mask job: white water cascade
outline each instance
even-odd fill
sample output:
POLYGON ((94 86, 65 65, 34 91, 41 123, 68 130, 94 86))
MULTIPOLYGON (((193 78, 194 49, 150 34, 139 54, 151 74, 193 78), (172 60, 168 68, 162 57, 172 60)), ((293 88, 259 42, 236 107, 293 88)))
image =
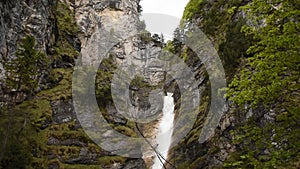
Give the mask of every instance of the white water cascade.
POLYGON ((172 141, 173 126, 174 118, 174 101, 173 96, 172 98, 173 93, 167 93, 167 96, 164 96, 164 100, 163 115, 159 124, 159 129, 158 133, 156 137, 157 146, 156 149, 163 157, 164 158, 160 158, 157 156, 155 157, 154 162, 152 169, 160 169, 164 166, 163 165, 162 163, 166 163, 164 159, 167 159, 168 151, 172 141))

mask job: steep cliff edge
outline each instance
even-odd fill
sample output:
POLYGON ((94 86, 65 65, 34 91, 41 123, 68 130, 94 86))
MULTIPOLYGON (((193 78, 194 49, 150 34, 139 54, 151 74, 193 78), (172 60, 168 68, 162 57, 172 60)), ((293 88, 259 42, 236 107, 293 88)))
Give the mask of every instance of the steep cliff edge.
POLYGON ((142 99, 134 104, 141 108, 147 107, 148 102, 143 83, 155 85, 164 79, 160 68, 151 66, 152 60, 156 58, 158 53, 161 49, 161 43, 153 40, 149 34, 141 35, 136 35, 140 29, 145 29, 139 20, 139 13, 141 9, 138 1, 52 1, 42 0, 40 1, 4 1, 0 2, 1 18, 0 64, 1 72, 1 128, 0 132, 1 144, 0 168, 111 168, 146 168, 145 162, 141 159, 133 159, 117 156, 99 147, 85 134, 76 116, 73 104, 72 93, 72 75, 76 60, 91 66, 98 57, 97 53, 89 58, 85 57, 86 52, 96 50, 102 42, 110 39, 104 39, 111 35, 121 41, 107 53, 103 54, 105 59, 99 66, 96 81, 96 95, 101 112, 108 122, 116 131, 131 137, 135 137, 139 134, 136 128, 135 124, 117 115, 117 111, 112 103, 110 91, 110 85, 114 69, 123 64, 128 65, 132 64, 147 68, 145 79, 136 78, 132 83, 132 94, 142 99), (25 69, 32 66, 25 59, 33 59, 30 54, 26 57, 28 53, 47 58, 43 63, 37 58, 32 69, 25 69), (9 85, 8 80, 18 67, 27 74, 16 74, 15 79, 9 80, 19 85, 9 85), (93 42, 92 36, 98 33, 102 36, 97 40, 98 44, 93 42), (33 83, 18 83, 23 78, 24 82, 28 80, 33 83), (141 53, 145 53, 144 58, 140 58, 141 53), (31 74, 33 69, 37 73, 31 74), (26 84, 31 84, 29 88, 26 84))
MULTIPOLYGON (((295 48, 294 43, 300 44, 292 39, 299 39, 299 29, 296 24, 289 22, 300 16, 296 12, 300 8, 292 1, 280 3, 259 1, 215 1, 205 0, 201 1, 191 0, 185 10, 183 21, 192 22, 198 26, 210 39, 217 50, 225 69, 229 86, 227 96, 229 96, 225 111, 214 135, 203 143, 198 142, 201 129, 204 124, 210 103, 210 83, 206 74, 201 75, 205 80, 202 86, 206 89, 202 96, 202 106, 193 129, 181 142, 170 151, 169 161, 178 168, 268 168, 299 168, 299 135, 295 134, 300 130, 294 124, 299 123, 299 84, 299 74, 296 70, 299 66, 299 50, 295 48), (280 64, 277 63, 283 58, 289 58, 280 64), (277 74, 283 83, 278 84, 277 74), (285 80, 289 81, 287 86, 283 85, 285 80), (290 132, 284 132, 285 128, 290 132), (272 70, 273 74, 267 70, 272 70), (270 67, 261 67, 267 65, 270 67), (290 55, 287 53, 295 53, 290 55), (286 69, 289 73, 285 73, 286 69)), ((196 56, 189 48, 175 40, 168 47, 182 56, 190 67, 201 65, 201 61, 195 60, 196 56)), ((176 31, 174 35, 180 37, 180 31, 176 31)), ((201 66, 196 70, 206 69, 201 66)), ((169 164, 167 168, 174 168, 169 164)))

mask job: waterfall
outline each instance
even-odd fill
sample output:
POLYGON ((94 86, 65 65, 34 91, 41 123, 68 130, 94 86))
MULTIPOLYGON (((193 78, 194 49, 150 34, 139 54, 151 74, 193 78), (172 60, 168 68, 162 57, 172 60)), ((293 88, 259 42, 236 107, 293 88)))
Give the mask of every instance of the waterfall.
POLYGON ((163 115, 159 124, 159 129, 158 133, 156 137, 157 146, 156 148, 157 152, 161 153, 161 155, 165 158, 163 159, 156 156, 154 160, 154 165, 153 163, 152 169, 161 169, 163 166, 162 162, 165 163, 164 159, 167 159, 168 151, 171 144, 172 138, 173 129, 174 113, 174 101, 173 96, 172 98, 173 93, 167 93, 167 96, 164 96, 164 100, 163 115))

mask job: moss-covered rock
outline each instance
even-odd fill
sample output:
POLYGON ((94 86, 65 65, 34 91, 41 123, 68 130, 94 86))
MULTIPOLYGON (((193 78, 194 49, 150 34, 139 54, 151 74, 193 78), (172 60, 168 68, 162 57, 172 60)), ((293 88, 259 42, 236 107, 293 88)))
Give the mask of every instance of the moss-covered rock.
MULTIPOLYGON (((197 142, 197 138, 200 133, 205 117, 205 113, 198 116, 194 127, 187 136, 180 144, 171 151, 172 158, 169 160, 175 163, 182 162, 182 167, 189 168, 283 168, 287 167, 296 169, 299 164, 299 133, 299 126, 293 125, 299 122, 299 105, 295 103, 299 101, 299 89, 295 89, 295 85, 299 82, 299 78, 294 78, 295 73, 293 69, 300 65, 294 63, 295 59, 291 59, 295 55, 279 55, 283 58, 289 57, 292 67, 289 75, 280 78, 281 80, 287 77, 291 78, 289 89, 283 89, 283 94, 276 99, 269 94, 273 92, 273 87, 265 87, 261 89, 260 85, 246 86, 250 88, 240 88, 238 80, 234 82, 232 90, 238 94, 240 100, 252 100, 258 98, 265 98, 258 102, 243 102, 242 108, 236 106, 231 102, 228 104, 229 108, 225 113, 219 127, 215 131, 215 136, 211 138, 202 144, 197 142), (197 146, 203 146, 208 150, 203 154, 196 154, 192 151, 197 146), (249 94, 258 88, 260 93, 257 96, 249 94), (269 103, 268 107, 263 106, 260 102, 269 103), (249 110, 249 104, 258 106, 249 110), (247 94, 242 92, 248 90, 247 94), (174 158, 178 162, 172 161, 174 158)), ((262 85, 267 84, 277 86, 275 79, 265 81, 261 79, 267 79, 273 75, 267 76, 269 69, 265 69, 258 72, 258 76, 254 76, 254 70, 264 65, 269 65, 271 62, 280 60, 273 57, 274 55, 278 55, 277 48, 273 48, 277 43, 276 39, 285 41, 287 46, 290 41, 290 46, 295 46, 294 41, 288 39, 294 35, 294 25, 288 22, 288 17, 297 17, 294 14, 286 15, 286 22, 279 22, 276 18, 280 19, 280 15, 290 10, 276 10, 278 4, 276 4, 268 14, 261 12, 272 8, 272 2, 268 3, 264 1, 232 1, 228 2, 222 1, 197 1, 191 0, 186 8, 183 19, 182 24, 186 21, 196 23, 202 31, 208 35, 217 50, 222 61, 227 75, 227 79, 231 81, 234 75, 240 73, 240 69, 245 63, 245 58, 256 59, 251 57, 262 51, 266 50, 266 46, 270 47, 269 53, 264 55, 273 59, 267 59, 266 64, 260 62, 263 56, 260 54, 256 63, 247 65, 248 71, 245 81, 251 83, 250 77, 258 77, 262 85), (269 14, 277 14, 268 19, 266 22, 274 21, 260 31, 261 22, 251 23, 251 17, 243 11, 247 9, 244 5, 253 2, 248 11, 258 14, 255 18, 261 19, 264 17, 268 18, 269 14), (279 35, 282 33, 280 37, 272 36, 272 40, 267 36, 260 37, 264 40, 261 44, 252 38, 251 31, 243 29, 246 24, 253 26, 252 24, 260 24, 253 30, 258 31, 258 37, 267 32, 271 34, 275 32, 279 35), (290 27, 282 32, 277 32, 280 28, 277 27, 290 27), (268 26, 273 24, 278 26, 273 28, 268 26), (268 71, 265 73, 260 73, 265 70, 268 71), (246 51, 254 51, 256 52, 252 53, 246 51), (255 43, 255 46, 248 48, 255 43), (263 43, 264 47, 259 48, 263 43)), ((182 46, 177 47, 180 51, 174 48, 175 45, 169 48, 180 53, 181 57, 188 63, 192 54, 182 46)), ((205 104, 202 103, 201 110, 202 114, 209 105, 209 88, 205 88, 207 92, 201 97, 208 97, 205 104)), ((291 8, 295 10, 293 2, 287 2, 278 6, 285 9, 291 8)), ((295 49, 292 47, 289 49, 285 48, 284 52, 295 49)), ((207 87, 210 83, 205 83, 201 86, 207 87)), ((271 66, 272 69, 277 66, 271 66)))
POLYGON ((54 50, 53 55, 53 67, 58 68, 66 68, 74 66, 75 62, 75 59, 78 57, 80 49, 80 42, 77 37, 79 32, 79 29, 75 20, 75 15, 74 11, 72 11, 68 5, 58 0, 55 10, 54 10, 57 28, 57 33, 56 42, 53 47, 54 50))

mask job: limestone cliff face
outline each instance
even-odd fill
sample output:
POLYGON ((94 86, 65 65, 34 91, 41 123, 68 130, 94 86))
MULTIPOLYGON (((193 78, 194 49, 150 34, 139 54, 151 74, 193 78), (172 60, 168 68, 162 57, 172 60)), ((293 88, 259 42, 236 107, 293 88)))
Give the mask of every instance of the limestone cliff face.
MULTIPOLYGON (((81 42, 81 57, 83 65, 89 65, 98 66, 99 62, 99 57, 104 58, 112 58, 114 64, 118 69, 126 71, 131 79, 124 79, 129 83, 133 83, 130 87, 130 105, 133 107, 134 113, 146 112, 150 113, 155 111, 150 109, 149 96, 151 90, 149 87, 145 89, 145 86, 150 86, 154 87, 165 80, 164 65, 158 62, 158 57, 162 48, 162 43, 152 40, 150 33, 145 32, 142 22, 139 20, 140 12, 139 0, 134 1, 126 0, 121 1, 77 1, 73 4, 76 15, 76 19, 81 31, 79 35, 81 42), (140 77, 144 77, 141 79, 137 79, 140 77), (131 82, 132 80, 136 82, 131 82)), ((157 121, 146 124, 140 124, 139 127, 143 131, 145 136, 154 138, 155 131, 154 127, 157 121)), ((112 122, 116 122, 127 121, 116 116, 115 118, 113 114, 118 112, 111 103, 108 103, 108 113, 112 122)), ((141 150, 144 156, 149 156, 149 150, 141 150)), ((151 158, 145 158, 147 165, 151 164, 151 158)), ((115 86, 119 86, 121 84, 114 84, 115 86)), ((135 130, 138 134, 137 129, 135 130)))
MULTIPOLYGON (((225 105, 226 108, 220 121, 216 122, 218 124, 212 136, 203 142, 198 141, 207 116, 208 109, 211 103, 209 76, 205 73, 205 69, 200 61, 195 60, 196 56, 191 50, 186 50, 187 46, 179 44, 175 41, 177 51, 182 57, 186 57, 186 63, 195 70, 198 77, 203 79, 203 83, 198 86, 204 89, 201 98, 200 110, 193 128, 183 140, 172 148, 169 159, 170 163, 178 168, 202 169, 219 168, 299 168, 299 150, 294 145, 300 145, 294 141, 298 136, 290 131, 298 131, 298 127, 293 127, 285 134, 286 127, 294 120, 288 119, 282 121, 281 117, 286 117, 285 114, 299 114, 299 107, 292 102, 281 98, 285 96, 280 96, 267 106, 262 103, 257 103, 257 107, 248 108, 250 103, 246 103, 242 108, 229 101, 225 105), (295 110, 288 111, 285 106, 294 108, 295 110), (278 142, 286 142, 279 146, 278 142), (292 149, 297 149, 295 152, 289 151, 292 149), (291 148, 285 149, 286 144, 291 148), (284 156, 289 153, 288 157, 284 156)), ((227 77, 227 82, 230 83, 234 75, 240 74, 246 60, 256 58, 247 51, 252 44, 256 47, 258 39, 255 39, 241 30, 242 26, 259 27, 263 30, 265 25, 260 25, 254 24, 249 13, 245 12, 243 7, 249 3, 257 4, 257 2, 245 0, 237 1, 215 1, 209 0, 197 1, 191 0, 187 6, 185 11, 184 18, 195 24, 209 37, 218 53, 223 63, 227 77)), ((231 83, 237 91, 243 93, 243 89, 238 85, 231 83)), ((254 9, 261 12, 261 4, 254 9)), ((299 115, 295 115, 296 122, 299 122, 299 115)), ((256 71, 249 66, 254 76, 256 71)), ((274 15, 270 15, 278 22, 274 11, 274 15)), ((293 6, 291 2, 287 2, 288 6, 293 6)), ((277 53, 277 50, 266 54, 277 53)), ((270 39, 267 43, 274 44, 270 39)), ((174 168, 168 164, 167 168, 174 168)), ((181 101, 177 100, 177 106, 181 101)), ((295 98, 296 102, 300 100, 295 98)), ((178 105, 175 111, 178 111, 178 105)), ((247 97, 246 93, 243 97, 247 97)))
POLYGON ((50 48, 54 43, 56 39, 56 26, 53 9, 54 9, 57 0, 30 1, 18 1, 12 0, 14 1, 2 1, 0 4, 0 12, 1 10, 0 19, 0 85, 3 86, 6 77, 5 73, 5 69, 3 63, 7 62, 15 58, 15 52, 16 52, 21 39, 30 34, 36 39, 38 49, 43 52, 49 52, 50 48))
POLYGON ((147 34, 142 35, 143 31, 142 22, 139 20, 140 12, 139 0, 131 1, 127 0, 119 1, 121 0, 111 1, 92 1, 76 1, 72 6, 75 12, 76 21, 80 29, 79 38, 81 42, 81 47, 82 63, 91 64, 99 57, 107 58, 109 54, 114 57, 117 65, 127 67, 131 65, 135 65, 147 70, 144 74, 149 83, 157 83, 163 79, 155 79, 154 75, 157 72, 162 72, 162 65, 155 65, 153 60, 157 59, 158 55, 161 50, 161 46, 160 42, 155 42, 151 40, 151 35, 147 34), (107 53, 101 53, 105 51, 107 53))
MULTIPOLYGON (((21 148, 17 150, 21 156, 24 148, 29 154, 30 160, 19 162, 22 167, 29 166, 33 168, 47 168, 51 169, 62 168, 116 168, 146 168, 145 162, 141 159, 132 159, 116 156, 102 149, 86 136, 76 116, 73 105, 72 92, 72 74, 76 59, 87 65, 93 65, 101 54, 105 58, 112 57, 112 66, 127 68, 131 65, 136 65, 136 69, 143 68, 141 72, 146 77, 143 82, 154 86, 164 80, 163 65, 154 64, 161 48, 161 43, 152 40, 150 35, 137 35, 144 29, 139 20, 140 5, 138 0, 124 0, 120 1, 100 0, 93 1, 87 0, 61 0, 9 1, 0 1, 0 83, 3 87, 0 93, 2 102, 9 102, 9 97, 3 97, 4 93, 9 96, 10 91, 5 90, 5 80, 7 75, 3 63, 15 59, 19 44, 21 39, 28 35, 32 35, 36 40, 37 44, 36 49, 45 54, 50 61, 48 72, 39 72, 43 75, 39 82, 39 88, 31 98, 24 97, 13 107, 0 111, 4 120, 0 122, 0 136, 1 150, 4 154, 0 158, 0 167, 7 168, 14 166, 16 162, 11 162, 13 157, 8 155, 11 150, 9 144, 16 144, 16 139, 21 148), (104 46, 110 40, 116 43, 111 46, 104 46), (108 47, 107 53, 103 53, 99 48, 108 47), (8 137, 7 147, 4 141, 4 137, 8 137), (12 115, 18 118, 11 119, 12 115)), ((116 115, 117 111, 109 101, 104 107, 103 113, 114 128, 125 135, 134 136, 138 133, 134 125, 126 120, 116 115)), ((148 96, 143 96, 145 89, 138 85, 131 85, 131 93, 137 92, 134 97, 142 99, 133 103, 137 108, 148 108, 148 96)))
POLYGON ((14 57, 14 53, 16 50, 17 46, 16 46, 21 38, 27 34, 33 35, 37 41, 38 47, 42 51, 46 52, 55 40, 53 36, 55 25, 53 13, 53 9, 56 1, 45 0, 37 1, 16 1, 2 1, 0 4, 0 8, 1 12, 0 16, 1 20, 0 19, 1 24, 0 28, 1 32, 0 41, 1 42, 0 47, 0 60, 8 60, 14 57))
MULTIPOLYGON (((223 168, 225 162, 236 149, 236 145, 232 143, 232 136, 229 132, 233 129, 242 121, 241 117, 237 117, 237 110, 233 107, 231 103, 227 102, 224 108, 223 115, 216 129, 214 129, 214 134, 203 143, 199 143, 199 138, 206 119, 211 102, 210 93, 211 91, 209 78, 204 65, 197 57, 193 51, 187 50, 188 46, 183 45, 179 45, 177 53, 178 53, 182 56, 187 56, 186 62, 193 70, 197 78, 200 82, 199 87, 203 92, 201 96, 201 103, 199 112, 193 128, 179 144, 174 146, 170 152, 169 159, 170 163, 178 168, 189 168, 193 169, 204 168, 223 168)), ((246 55, 245 52, 249 46, 249 39, 245 38, 244 34, 240 32, 241 27, 247 23, 244 12, 241 10, 235 10, 230 13, 228 11, 231 9, 235 9, 247 3, 246 1, 240 1, 229 3, 218 2, 209 0, 207 1, 190 1, 190 6, 196 7, 194 11, 187 6, 184 17, 194 24, 206 34, 213 44, 215 49, 216 49, 225 69, 227 81, 231 79, 233 74, 238 66, 238 59, 246 55)), ((177 109, 175 106, 175 113, 177 112, 180 106, 179 93, 175 91, 175 101, 177 101, 177 109)), ((173 168, 170 164, 166 168, 173 168)))

